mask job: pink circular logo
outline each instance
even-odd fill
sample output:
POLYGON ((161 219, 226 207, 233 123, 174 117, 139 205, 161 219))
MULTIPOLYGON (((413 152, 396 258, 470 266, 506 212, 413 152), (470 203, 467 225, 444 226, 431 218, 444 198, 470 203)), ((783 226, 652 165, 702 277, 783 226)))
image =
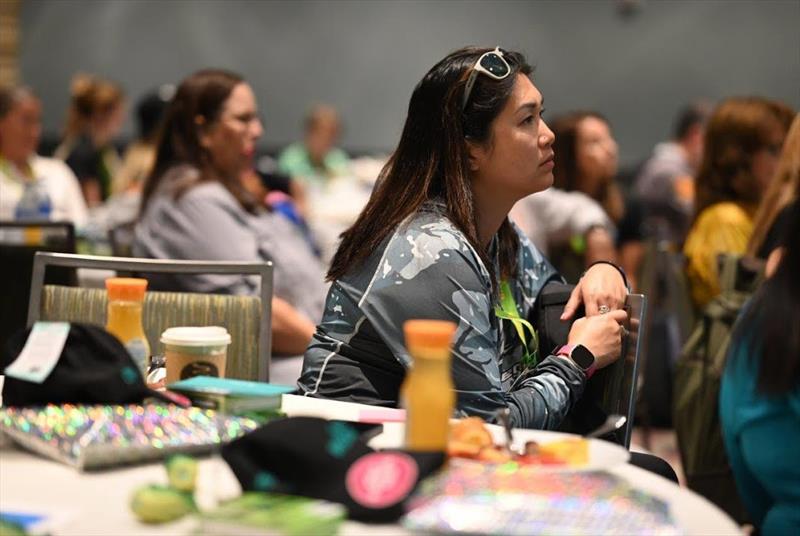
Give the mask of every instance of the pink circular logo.
POLYGON ((383 508, 397 503, 408 495, 416 482, 418 475, 418 470, 416 462, 406 454, 398 452, 380 452, 366 455, 357 460, 349 469, 346 478, 346 487, 350 495, 357 503, 370 508, 383 508))

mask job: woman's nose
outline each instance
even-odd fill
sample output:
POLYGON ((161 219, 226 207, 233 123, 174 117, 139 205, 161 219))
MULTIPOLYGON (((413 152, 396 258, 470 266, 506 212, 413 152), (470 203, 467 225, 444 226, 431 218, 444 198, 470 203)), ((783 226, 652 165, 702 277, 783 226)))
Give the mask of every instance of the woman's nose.
POLYGON ((615 158, 617 157, 618 153, 618 146, 617 142, 613 139, 611 139, 607 145, 607 151, 609 155, 615 158))
POLYGON ((553 144, 555 139, 555 135, 554 133, 542 118, 541 123, 542 129, 539 134, 539 142, 541 146, 545 147, 549 146, 553 144))
POLYGON ((259 138, 263 133, 263 127, 262 123, 260 119, 256 119, 253 123, 251 129, 251 135, 255 138, 259 138))

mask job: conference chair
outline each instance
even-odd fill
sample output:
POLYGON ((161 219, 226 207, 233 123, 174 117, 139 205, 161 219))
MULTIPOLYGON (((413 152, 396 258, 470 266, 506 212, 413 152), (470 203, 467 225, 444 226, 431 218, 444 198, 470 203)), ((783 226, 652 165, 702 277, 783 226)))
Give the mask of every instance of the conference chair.
POLYGON ((271 356, 271 326, 272 262, 221 262, 164 260, 41 253, 37 253, 34 259, 27 324, 31 326, 37 320, 57 320, 105 325, 107 312, 107 296, 105 290, 44 284, 47 267, 61 267, 112 270, 145 277, 149 274, 203 274, 256 275, 260 280, 260 296, 246 296, 180 292, 147 291, 143 312, 143 326, 153 353, 160 353, 160 335, 167 327, 221 325, 231 333, 232 342, 228 349, 226 368, 226 376, 239 379, 268 381, 271 356))

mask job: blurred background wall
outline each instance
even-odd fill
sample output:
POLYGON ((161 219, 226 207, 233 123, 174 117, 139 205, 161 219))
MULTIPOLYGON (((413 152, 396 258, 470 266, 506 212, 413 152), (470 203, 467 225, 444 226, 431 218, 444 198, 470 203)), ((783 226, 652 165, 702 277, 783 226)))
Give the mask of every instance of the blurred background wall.
POLYGON ((165 82, 173 82, 199 68, 213 65, 241 72, 254 86, 265 121, 264 147, 276 148, 301 137, 301 119, 310 102, 327 101, 339 109, 345 121, 344 147, 359 152, 390 151, 398 140, 411 90, 424 73, 447 52, 464 45, 475 44, 521 49, 537 67, 533 80, 544 94, 549 115, 573 108, 595 108, 610 117, 620 144, 622 164, 629 166, 648 155, 654 143, 668 136, 675 111, 689 100, 700 97, 716 100, 729 95, 762 94, 800 107, 800 0, 648 1, 473 2, 469 1, 257 1, 23 0, 19 17, 20 77, 41 95, 45 108, 45 130, 50 137, 59 135, 67 105, 70 77, 81 69, 120 81, 133 101, 145 91, 165 82))

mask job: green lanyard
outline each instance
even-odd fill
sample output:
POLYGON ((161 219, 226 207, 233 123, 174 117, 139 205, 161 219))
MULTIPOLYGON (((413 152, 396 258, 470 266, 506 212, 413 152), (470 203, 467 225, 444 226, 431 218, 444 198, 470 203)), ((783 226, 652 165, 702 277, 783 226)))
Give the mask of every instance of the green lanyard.
POLYGON ((527 367, 534 367, 538 361, 538 350, 539 342, 537 333, 530 322, 520 317, 510 286, 507 280, 500 282, 500 298, 499 302, 495 307, 495 314, 498 318, 509 320, 514 327, 523 346, 523 352, 522 363, 527 367), (525 331, 527 329, 531 336, 531 340, 529 345, 525 331))

